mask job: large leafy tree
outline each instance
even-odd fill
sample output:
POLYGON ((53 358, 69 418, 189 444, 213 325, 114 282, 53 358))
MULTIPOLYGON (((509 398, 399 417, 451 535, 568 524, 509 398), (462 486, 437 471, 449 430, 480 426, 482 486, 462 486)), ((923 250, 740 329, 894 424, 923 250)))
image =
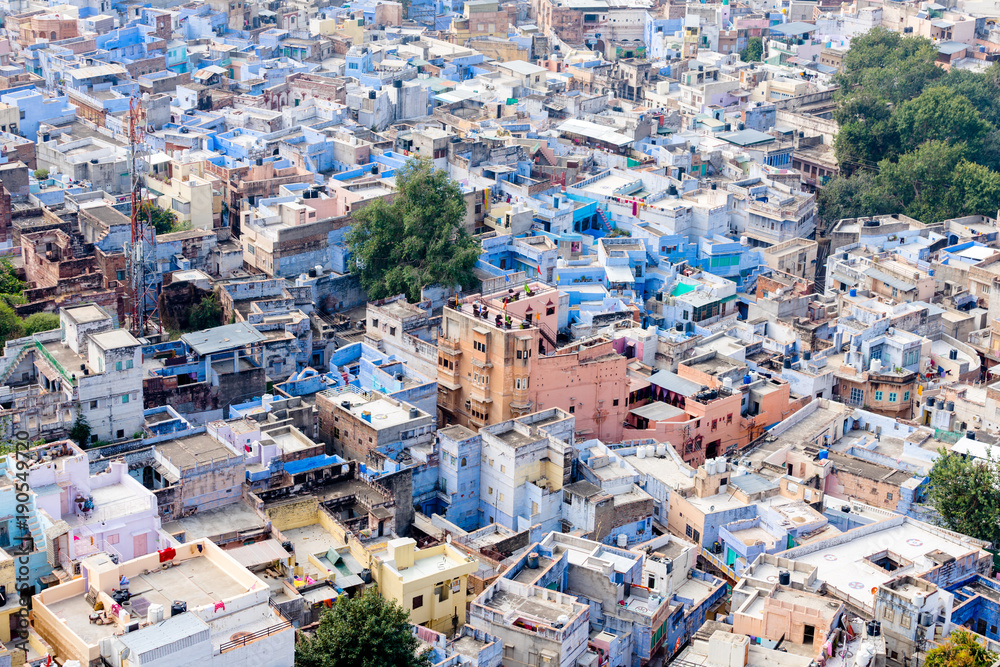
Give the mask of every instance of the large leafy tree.
POLYGON ((363 288, 371 300, 403 293, 412 301, 418 301, 422 287, 437 284, 471 286, 475 280, 472 269, 480 254, 480 247, 477 241, 468 235, 463 226, 466 207, 457 183, 449 178, 443 170, 435 170, 428 160, 412 160, 396 172, 396 194, 391 204, 377 199, 355 215, 356 223, 346 237, 353 259, 351 268, 359 277, 363 288))
POLYGON ((1000 206, 1000 176, 995 170, 1000 168, 1000 94, 1000 63, 983 72, 956 70, 946 73, 935 65, 936 52, 930 41, 877 28, 852 40, 852 47, 845 56, 843 72, 838 77, 837 107, 833 115, 840 127, 834 146, 842 175, 830 183, 819 199, 819 215, 826 221, 868 215, 902 213, 927 223, 973 214, 993 215, 1000 206))
POLYGON ((952 217, 952 212, 943 196, 951 186, 955 170, 968 153, 965 143, 950 144, 943 141, 928 141, 915 150, 905 154, 896 162, 887 159, 879 163, 879 194, 890 212, 904 212, 915 219, 930 223, 952 217))
POLYGON ((60 322, 59 315, 54 313, 39 312, 28 316, 23 322, 23 335, 27 336, 37 333, 56 329, 60 327, 60 322))
POLYGON ((21 337, 24 331, 22 320, 17 315, 13 308, 4 300, 0 299, 0 343, 21 337))
POLYGON ((749 37, 747 45, 740 53, 740 58, 745 62, 760 62, 763 54, 763 42, 761 37, 749 37))
POLYGON ((223 311, 217 296, 214 292, 207 295, 200 301, 192 307, 189 317, 189 330, 201 330, 221 326, 223 311))
POLYGON ((926 667, 989 667, 995 663, 997 655, 978 642, 972 633, 964 629, 955 629, 943 643, 928 651, 924 663, 926 667))
POLYGON ((143 206, 141 213, 146 216, 153 226, 156 234, 166 234, 177 230, 177 215, 173 210, 163 209, 147 201, 143 206))
POLYGON ((929 475, 929 496, 945 527, 981 540, 997 543, 1000 539, 1000 479, 996 462, 979 460, 948 452, 942 449, 929 475))
POLYGON ((304 639, 296 646, 295 667, 429 667, 430 662, 426 654, 416 654, 420 643, 411 632, 408 620, 409 614, 394 601, 387 601, 370 587, 362 595, 352 598, 340 597, 332 609, 322 616, 314 637, 304 639))
POLYGON ((927 89, 917 97, 903 103, 891 117, 904 152, 911 150, 929 140, 936 140, 955 143, 960 142, 965 143, 973 153, 979 152, 983 141, 993 128, 984 120, 968 98, 942 86, 937 86, 927 89))
POLYGON ((906 37, 881 27, 877 27, 851 40, 851 47, 843 59, 842 71, 837 78, 841 96, 851 96, 857 90, 877 91, 889 102, 897 104, 917 96, 931 82, 942 76, 943 72, 936 64, 938 50, 930 40, 920 37, 906 37))

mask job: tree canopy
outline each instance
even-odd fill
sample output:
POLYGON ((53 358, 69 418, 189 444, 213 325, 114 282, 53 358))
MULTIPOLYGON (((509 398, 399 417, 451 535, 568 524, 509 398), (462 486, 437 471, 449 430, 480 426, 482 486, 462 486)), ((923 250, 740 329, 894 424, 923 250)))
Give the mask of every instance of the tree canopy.
POLYGON ((343 595, 321 618, 314 637, 303 639, 295 648, 295 667, 429 667, 430 661, 425 654, 417 655, 419 642, 410 629, 408 612, 393 601, 387 601, 370 587, 361 595, 350 599, 343 595))
POLYGON ((973 459, 941 449, 937 459, 929 474, 929 496, 932 504, 939 514, 944 527, 976 538, 997 544, 1000 539, 1000 479, 996 462, 973 459))
POLYGON ((146 202, 141 209, 143 215, 148 216, 154 227, 156 234, 166 234, 174 231, 178 231, 180 226, 177 220, 177 215, 173 210, 163 209, 150 202, 146 202))
POLYGON ((740 58, 745 62, 760 62, 763 55, 763 42, 761 37, 750 37, 745 48, 740 51, 740 58))
POLYGON ((207 295, 200 301, 192 307, 188 321, 189 325, 188 330, 195 331, 221 326, 223 311, 220 303, 217 296, 214 292, 207 295))
POLYGON ((954 630, 944 642, 928 651, 924 663, 926 667, 990 667, 994 663, 998 656, 979 643, 971 632, 961 628, 954 630))
POLYGON ((390 204, 380 199, 372 202, 355 215, 355 224, 346 237, 352 255, 351 270, 358 275, 362 286, 370 299, 379 299, 403 293, 412 301, 419 300, 422 287, 437 284, 471 286, 475 281, 472 269, 480 254, 480 246, 463 228, 466 204, 457 183, 449 178, 444 170, 436 170, 428 160, 413 159, 396 172, 396 196, 390 204))
POLYGON ((820 217, 828 223, 846 217, 902 213, 926 223, 973 214, 994 215, 1000 204, 1000 181, 996 170, 1000 168, 1000 95, 1000 62, 981 73, 955 69, 946 73, 935 64, 937 50, 929 40, 876 28, 853 39, 836 80, 839 85, 834 116, 840 126, 834 147, 842 175, 830 182, 819 197, 820 217))
POLYGON ((60 327, 60 322, 59 315, 54 313, 39 312, 28 316, 23 321, 23 335, 27 336, 37 333, 57 329, 60 327))

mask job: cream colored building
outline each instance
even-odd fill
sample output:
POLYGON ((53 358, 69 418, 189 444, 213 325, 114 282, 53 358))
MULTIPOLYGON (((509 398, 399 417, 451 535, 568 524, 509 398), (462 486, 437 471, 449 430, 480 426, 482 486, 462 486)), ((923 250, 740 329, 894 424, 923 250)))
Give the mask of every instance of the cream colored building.
POLYGON ((467 584, 468 576, 479 568, 478 562, 449 544, 444 544, 420 550, 416 550, 416 541, 411 538, 400 538, 388 541, 387 560, 383 560, 379 565, 376 578, 381 595, 388 600, 395 600, 410 613, 410 621, 450 636, 464 625, 466 620, 467 584))
POLYGON ((43 640, 50 645, 59 664, 75 659, 83 665, 228 665, 251 664, 262 667, 291 667, 294 662, 294 630, 290 622, 269 604, 269 586, 208 539, 200 539, 117 564, 107 554, 98 554, 82 562, 79 578, 49 588, 33 597, 33 625, 43 640), (127 578, 131 597, 128 605, 119 605, 111 594, 122 586, 122 576, 127 578))
POLYGON ((153 196, 156 204, 161 209, 175 211, 179 223, 188 223, 192 229, 213 230, 216 219, 221 219, 221 192, 203 172, 201 162, 183 163, 169 159, 166 155, 160 154, 151 159, 151 173, 146 176, 146 186, 153 196))

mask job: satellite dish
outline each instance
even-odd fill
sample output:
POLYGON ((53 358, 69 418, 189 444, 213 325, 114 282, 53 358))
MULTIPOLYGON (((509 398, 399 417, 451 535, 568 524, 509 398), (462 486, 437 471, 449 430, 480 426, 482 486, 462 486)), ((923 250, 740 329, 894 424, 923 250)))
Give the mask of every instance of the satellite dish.
POLYGON ((130 647, 126 647, 122 650, 120 658, 125 659, 129 657, 131 652, 130 647))

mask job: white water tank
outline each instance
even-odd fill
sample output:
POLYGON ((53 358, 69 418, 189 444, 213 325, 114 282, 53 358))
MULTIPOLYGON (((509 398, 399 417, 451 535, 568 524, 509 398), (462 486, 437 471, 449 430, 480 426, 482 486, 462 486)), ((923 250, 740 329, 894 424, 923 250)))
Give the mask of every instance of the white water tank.
POLYGON ((727 460, 723 457, 718 457, 716 460, 716 473, 723 473, 727 471, 727 460))
POLYGON ((727 377, 723 379, 722 385, 724 389, 731 391, 733 388, 733 381, 731 377, 727 377))
POLYGON ((667 448, 666 444, 661 443, 656 446, 656 456, 667 456, 667 448))
POLYGON ((617 543, 620 548, 625 548, 628 544, 628 535, 623 533, 618 535, 617 539, 617 543))
POLYGON ((150 604, 147 610, 147 618, 149 624, 155 624, 161 622, 164 617, 164 609, 162 605, 153 603, 155 604, 150 604))
POLYGON ((714 475, 716 471, 715 459, 708 459, 705 463, 705 468, 708 475, 714 475))
POLYGON ((872 358, 870 362, 870 372, 875 373, 879 373, 881 369, 881 363, 880 359, 876 358, 872 358))
POLYGON ((639 459, 645 459, 646 457, 646 449, 644 446, 640 446, 637 448, 637 452, 636 454, 639 459))
POLYGON ((654 457, 655 455, 655 447, 652 445, 647 445, 646 448, 646 456, 650 458, 654 457))

